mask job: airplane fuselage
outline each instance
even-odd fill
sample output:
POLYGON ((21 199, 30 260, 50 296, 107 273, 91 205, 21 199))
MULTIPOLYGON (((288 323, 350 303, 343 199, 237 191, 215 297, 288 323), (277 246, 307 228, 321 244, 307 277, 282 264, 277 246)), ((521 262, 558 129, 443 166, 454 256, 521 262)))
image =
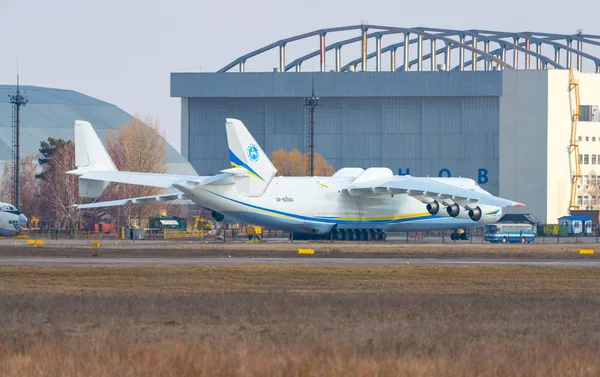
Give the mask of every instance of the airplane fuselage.
POLYGON ((484 216, 477 222, 470 219, 465 208, 457 217, 450 217, 443 208, 437 215, 431 215, 426 209, 426 204, 406 194, 351 196, 345 189, 355 178, 337 177, 275 177, 263 195, 257 198, 240 194, 235 184, 210 185, 195 188, 191 185, 183 184, 177 187, 196 203, 224 215, 224 221, 247 223, 301 233, 318 234, 326 234, 334 228, 338 229, 380 229, 387 232, 404 231, 419 231, 470 228, 496 222, 500 219, 502 212, 500 207, 480 206, 484 216))

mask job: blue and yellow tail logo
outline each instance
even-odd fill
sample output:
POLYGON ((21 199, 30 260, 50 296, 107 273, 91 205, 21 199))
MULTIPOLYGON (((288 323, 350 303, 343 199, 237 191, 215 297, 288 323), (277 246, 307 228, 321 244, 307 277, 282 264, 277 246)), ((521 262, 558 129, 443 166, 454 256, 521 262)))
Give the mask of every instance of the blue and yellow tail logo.
POLYGON ((248 157, 251 161, 255 162, 259 160, 260 156, 259 151, 256 145, 255 144, 251 144, 248 146, 247 153, 248 157))

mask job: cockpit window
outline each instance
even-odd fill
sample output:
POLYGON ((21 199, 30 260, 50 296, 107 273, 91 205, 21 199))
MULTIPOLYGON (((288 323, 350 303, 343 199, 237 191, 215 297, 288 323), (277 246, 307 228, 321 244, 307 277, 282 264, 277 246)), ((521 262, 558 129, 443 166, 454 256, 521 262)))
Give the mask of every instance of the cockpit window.
POLYGON ((4 204, 0 205, 0 211, 7 212, 16 212, 17 210, 17 208, 10 204, 4 204))

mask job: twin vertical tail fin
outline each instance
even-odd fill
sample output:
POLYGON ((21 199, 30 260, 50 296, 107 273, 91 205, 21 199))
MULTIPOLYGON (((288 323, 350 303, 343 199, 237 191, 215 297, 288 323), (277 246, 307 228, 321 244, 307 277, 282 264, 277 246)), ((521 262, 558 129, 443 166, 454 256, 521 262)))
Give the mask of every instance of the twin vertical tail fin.
POLYGON ((229 148, 231 165, 235 168, 244 169, 246 174, 243 176, 237 176, 236 183, 238 191, 249 196, 261 196, 267 188, 277 171, 266 154, 247 129, 242 122, 236 119, 226 118, 226 130, 229 148))
MULTIPOLYGON (((117 171, 117 169, 97 134, 89 122, 77 120, 74 125, 75 137, 75 163, 78 169, 69 173, 81 176, 87 172, 96 171, 117 171)), ((100 196, 108 186, 109 182, 86 179, 79 177, 79 197, 95 198, 100 196)))
MULTIPOLYGON (((238 192, 250 196, 261 196, 270 184, 277 171, 265 153, 240 120, 227 118, 226 123, 226 130, 229 147, 231 165, 236 169, 231 169, 233 174, 238 192)), ((75 161, 77 169, 67 173, 79 176, 79 197, 98 198, 108 186, 109 182, 100 180, 94 180, 83 178, 87 172, 115 172, 117 169, 97 134, 89 122, 77 120, 74 125, 75 133, 75 161)))

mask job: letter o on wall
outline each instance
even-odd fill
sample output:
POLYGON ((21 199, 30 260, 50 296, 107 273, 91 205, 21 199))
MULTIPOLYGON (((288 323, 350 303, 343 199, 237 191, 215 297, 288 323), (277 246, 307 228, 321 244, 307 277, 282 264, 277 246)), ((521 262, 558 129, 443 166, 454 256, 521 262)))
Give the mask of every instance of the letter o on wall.
POLYGON ((446 168, 443 168, 439 171, 438 176, 439 177, 450 177, 452 176, 450 170, 446 168), (445 174, 447 175, 444 175, 445 174))

